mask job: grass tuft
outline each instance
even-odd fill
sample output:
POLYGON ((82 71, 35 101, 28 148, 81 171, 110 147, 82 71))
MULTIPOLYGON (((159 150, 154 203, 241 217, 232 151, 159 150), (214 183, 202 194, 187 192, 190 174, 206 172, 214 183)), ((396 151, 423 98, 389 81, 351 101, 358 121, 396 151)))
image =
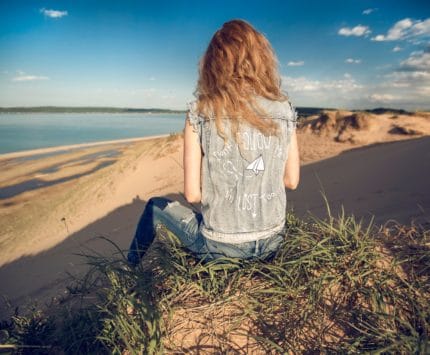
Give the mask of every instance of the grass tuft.
POLYGON ((163 228, 159 228, 159 237, 138 267, 130 268, 121 249, 109 257, 97 254, 85 255, 90 271, 69 287, 70 297, 59 304, 54 316, 48 316, 41 311, 25 316, 14 316, 0 324, 1 351, 6 350, 10 353, 114 353, 118 354, 206 352, 260 353, 309 353, 313 352, 358 353, 429 353, 430 296, 430 231, 415 223, 407 226, 391 221, 378 228, 370 221, 367 226, 353 216, 346 216, 343 209, 338 216, 332 217, 327 200, 328 218, 320 219, 311 215, 308 220, 299 220, 291 210, 287 214, 287 229, 282 246, 270 261, 225 258, 205 263, 195 259, 179 243, 176 237, 163 228))

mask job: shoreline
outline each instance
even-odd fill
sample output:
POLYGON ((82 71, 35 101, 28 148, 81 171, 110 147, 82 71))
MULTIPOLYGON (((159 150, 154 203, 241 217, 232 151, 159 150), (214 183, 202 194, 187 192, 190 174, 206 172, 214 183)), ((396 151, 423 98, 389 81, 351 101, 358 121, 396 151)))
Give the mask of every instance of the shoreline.
MULTIPOLYGON (((186 203, 183 196, 183 138, 180 133, 173 135, 139 137, 43 148, 0 155, 1 180, 4 199, 0 199, 0 222, 3 228, 0 234, 0 295, 6 296, 12 306, 28 307, 34 301, 40 304, 65 294, 67 289, 66 275, 81 275, 88 265, 82 262, 82 256, 92 250, 102 254, 119 253, 114 244, 121 250, 128 249, 147 201, 152 197, 161 196, 186 203), (1 161, 6 156, 26 156, 28 157, 1 161), (44 155, 43 151, 56 156, 33 158, 44 155), (110 244, 100 237, 105 237, 115 243, 110 244)), ((352 214, 366 224, 374 216, 373 225, 379 225, 391 220, 409 224, 412 219, 423 225, 429 224, 430 198, 426 176, 430 175, 430 160, 422 159, 423 153, 430 150, 430 120, 425 117, 400 116, 394 119, 389 115, 367 115, 365 120, 370 126, 359 129, 350 127, 342 132, 349 134, 352 139, 339 142, 334 139, 340 132, 337 128, 327 125, 320 119, 320 133, 308 126, 299 129, 297 138, 301 160, 300 187, 287 193, 287 206, 300 218, 312 215, 326 218, 327 212, 321 192, 325 194, 330 204, 330 212, 333 217, 342 211, 347 215, 352 214), (395 126, 417 130, 415 134, 393 134, 392 130, 395 126)), ((345 124, 349 123, 349 113, 342 113, 345 124)), ((0 301, 0 314, 5 311, 0 301)))
POLYGON ((119 139, 115 140, 102 141, 96 142, 80 143, 69 145, 54 146, 54 147, 39 148, 27 150, 12 152, 0 154, 0 160, 7 159, 11 159, 18 158, 40 154, 50 153, 63 151, 67 151, 73 149, 97 146, 111 144, 130 143, 147 140, 167 137, 170 134, 165 134, 161 135, 158 135, 142 137, 119 139))

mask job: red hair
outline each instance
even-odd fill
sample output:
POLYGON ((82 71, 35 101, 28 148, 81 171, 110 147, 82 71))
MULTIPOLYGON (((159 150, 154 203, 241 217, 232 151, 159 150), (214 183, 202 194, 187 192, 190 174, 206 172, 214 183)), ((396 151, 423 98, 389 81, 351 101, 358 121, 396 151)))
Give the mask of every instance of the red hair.
POLYGON ((195 94, 198 99, 197 111, 205 117, 215 116, 218 133, 226 140, 225 134, 221 123, 223 117, 230 119, 233 138, 237 139, 238 128, 240 122, 246 122, 260 130, 264 135, 277 134, 277 124, 269 118, 262 119, 266 114, 256 102, 253 96, 258 95, 273 100, 285 101, 289 98, 281 92, 281 80, 277 69, 278 61, 270 44, 266 37, 253 28, 247 21, 236 19, 223 24, 222 28, 215 32, 204 54, 199 63, 199 78, 195 94))

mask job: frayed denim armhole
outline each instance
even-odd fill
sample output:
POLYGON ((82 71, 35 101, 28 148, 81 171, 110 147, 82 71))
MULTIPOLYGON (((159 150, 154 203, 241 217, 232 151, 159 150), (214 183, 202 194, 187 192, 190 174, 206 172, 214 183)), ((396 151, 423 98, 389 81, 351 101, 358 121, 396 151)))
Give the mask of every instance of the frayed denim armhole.
POLYGON ((193 131, 199 135, 199 139, 201 143, 201 137, 202 129, 201 124, 202 126, 202 121, 201 117, 197 114, 197 103, 194 99, 194 101, 187 102, 188 115, 188 119, 193 128, 193 131))
POLYGON ((292 132, 297 128, 298 120, 298 113, 294 105, 288 100, 288 103, 290 107, 291 113, 287 120, 288 127, 288 131, 291 132, 292 132))

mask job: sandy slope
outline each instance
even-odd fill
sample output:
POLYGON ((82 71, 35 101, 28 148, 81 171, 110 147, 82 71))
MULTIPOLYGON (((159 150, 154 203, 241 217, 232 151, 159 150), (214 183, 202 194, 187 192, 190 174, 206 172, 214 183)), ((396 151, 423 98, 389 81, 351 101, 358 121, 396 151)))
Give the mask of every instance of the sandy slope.
MULTIPOLYGON (((41 159, 22 161, 0 156, 0 224, 5 227, 0 231, 0 294, 6 295, 14 305, 26 304, 30 300, 47 301, 49 297, 63 292, 68 278, 66 272, 78 273, 85 269, 84 259, 75 253, 88 252, 88 248, 104 253, 112 252, 110 243, 94 237, 106 236, 124 250, 128 247, 146 200, 153 195, 168 195, 175 199, 182 199, 182 137, 176 136, 163 138, 90 146, 41 159)), ((424 222, 430 219, 430 194, 426 177, 430 175, 430 119, 426 114, 419 116, 368 115, 361 120, 350 119, 353 113, 344 111, 306 119, 297 132, 302 163, 301 180, 297 191, 288 191, 288 204, 302 217, 309 211, 323 217, 326 212, 320 191, 323 186, 332 205, 332 213, 336 214, 342 203, 348 212, 367 217, 374 213, 379 224, 392 217, 406 224, 412 217, 424 222), (397 127, 410 128, 416 131, 401 130, 397 127), (392 143, 368 145, 388 141, 392 143)))

